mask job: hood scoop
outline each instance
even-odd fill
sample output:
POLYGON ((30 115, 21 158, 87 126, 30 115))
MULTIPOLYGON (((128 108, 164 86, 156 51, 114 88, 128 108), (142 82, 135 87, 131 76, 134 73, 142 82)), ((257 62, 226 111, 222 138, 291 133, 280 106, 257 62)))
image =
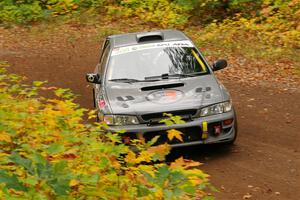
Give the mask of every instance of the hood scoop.
POLYGON ((150 86, 142 87, 141 90, 144 91, 149 91, 153 90, 164 89, 175 88, 184 86, 184 83, 173 83, 175 84, 170 84, 158 85, 150 86))

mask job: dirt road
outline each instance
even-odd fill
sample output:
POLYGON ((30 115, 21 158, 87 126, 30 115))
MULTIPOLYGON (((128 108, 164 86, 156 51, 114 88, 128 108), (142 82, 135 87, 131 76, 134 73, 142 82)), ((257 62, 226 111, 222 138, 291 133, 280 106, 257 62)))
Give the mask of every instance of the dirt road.
MULTIPOLYGON (((223 83, 231 92, 239 120, 239 135, 235 146, 228 148, 220 146, 210 146, 194 148, 177 149, 172 153, 171 158, 182 156, 203 162, 203 169, 211 175, 212 182, 221 192, 215 195, 221 200, 249 199, 262 200, 272 199, 289 200, 300 200, 300 90, 279 90, 273 87, 251 86, 224 79, 223 83)), ((73 89, 74 93, 79 94, 78 102, 85 107, 92 107, 91 86, 85 82, 85 73, 92 72, 99 58, 99 52, 100 44, 94 40, 78 39, 74 42, 67 41, 57 40, 55 36, 43 41, 38 41, 33 38, 27 38, 21 33, 16 34, 9 31, 2 31, 0 35, 0 60, 7 60, 11 65, 10 71, 27 76, 29 81, 36 80, 48 80, 50 85, 73 89)), ((90 37, 88 32, 86 37, 90 37)))

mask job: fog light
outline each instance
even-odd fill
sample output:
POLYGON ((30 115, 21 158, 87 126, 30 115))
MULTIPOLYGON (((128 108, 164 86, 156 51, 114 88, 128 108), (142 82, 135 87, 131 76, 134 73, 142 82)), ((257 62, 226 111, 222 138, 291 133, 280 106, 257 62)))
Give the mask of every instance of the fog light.
POLYGON ((227 119, 223 121, 224 125, 228 125, 232 124, 233 120, 234 119, 227 119))

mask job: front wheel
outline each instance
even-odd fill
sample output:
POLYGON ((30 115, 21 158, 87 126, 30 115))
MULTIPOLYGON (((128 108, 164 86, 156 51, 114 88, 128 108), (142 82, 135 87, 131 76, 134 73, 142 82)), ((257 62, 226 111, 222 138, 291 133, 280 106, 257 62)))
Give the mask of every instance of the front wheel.
POLYGON ((96 102, 95 93, 95 89, 92 90, 93 100, 93 107, 96 108, 96 102))
MULTIPOLYGON (((96 103, 95 90, 93 89, 92 91, 93 95, 92 93, 93 97, 93 106, 96 110, 96 103)), ((98 114, 96 114, 96 122, 99 122, 100 120, 98 114)))

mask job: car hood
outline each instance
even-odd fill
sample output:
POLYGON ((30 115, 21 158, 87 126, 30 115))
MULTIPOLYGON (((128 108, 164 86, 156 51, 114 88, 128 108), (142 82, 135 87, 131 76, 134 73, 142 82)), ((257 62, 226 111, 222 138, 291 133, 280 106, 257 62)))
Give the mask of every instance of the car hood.
POLYGON ((205 75, 196 77, 180 79, 170 79, 153 82, 143 82, 129 83, 111 82, 107 83, 105 90, 106 90, 106 97, 108 100, 112 114, 121 114, 136 115, 150 113, 174 111, 186 109, 198 109, 204 106, 220 102, 224 100, 222 89, 213 75, 205 75))

